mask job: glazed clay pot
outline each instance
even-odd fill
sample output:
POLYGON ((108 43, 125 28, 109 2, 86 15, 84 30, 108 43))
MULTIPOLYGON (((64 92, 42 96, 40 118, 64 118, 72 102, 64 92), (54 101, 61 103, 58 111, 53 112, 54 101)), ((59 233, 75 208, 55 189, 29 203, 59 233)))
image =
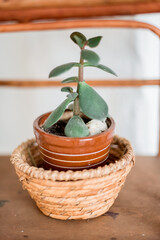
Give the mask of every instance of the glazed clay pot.
MULTIPOLYGON (((113 137, 115 125, 113 118, 108 118, 107 121, 108 129, 102 133, 92 136, 80 138, 74 138, 59 136, 45 132, 41 127, 49 115, 51 113, 45 113, 37 118, 34 122, 33 126, 41 157, 49 168, 60 170, 78 170, 86 168, 96 167, 101 164, 105 162, 109 154, 110 145, 113 137)), ((65 113, 60 120, 66 118, 65 113)))

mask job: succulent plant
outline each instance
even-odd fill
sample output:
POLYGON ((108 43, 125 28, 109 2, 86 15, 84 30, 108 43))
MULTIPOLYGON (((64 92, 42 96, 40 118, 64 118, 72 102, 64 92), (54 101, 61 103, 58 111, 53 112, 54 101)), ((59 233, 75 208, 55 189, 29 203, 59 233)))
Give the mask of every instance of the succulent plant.
POLYGON ((78 32, 73 32, 70 36, 71 40, 80 47, 80 62, 72 62, 58 66, 51 71, 49 75, 49 78, 58 76, 74 67, 78 67, 78 76, 73 76, 66 79, 61 82, 64 83, 68 83, 77 82, 77 90, 75 93, 72 87, 64 87, 60 90, 63 92, 68 92, 67 98, 51 113, 45 122, 43 126, 44 129, 48 129, 59 120, 67 107, 73 101, 73 116, 68 122, 65 128, 65 135, 68 137, 85 137, 89 135, 89 131, 83 120, 80 116, 80 112, 82 112, 88 117, 92 119, 103 120, 107 118, 108 114, 108 105, 98 93, 90 86, 86 83, 83 77, 83 72, 84 68, 89 67, 95 67, 100 69, 106 72, 117 76, 113 70, 106 66, 99 64, 100 58, 95 52, 91 50, 85 49, 87 47, 94 48, 98 46, 101 40, 102 36, 97 36, 93 38, 87 39, 82 33, 78 32))

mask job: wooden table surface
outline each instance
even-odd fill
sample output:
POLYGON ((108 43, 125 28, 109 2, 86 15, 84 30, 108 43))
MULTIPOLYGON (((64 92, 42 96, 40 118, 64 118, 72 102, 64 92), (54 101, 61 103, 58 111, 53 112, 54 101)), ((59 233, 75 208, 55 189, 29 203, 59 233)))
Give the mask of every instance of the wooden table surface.
POLYGON ((8 157, 0 157, 0 240, 18 240, 22 239, 39 240, 62 240, 127 240, 125 239, 134 240, 160 240, 160 159, 153 157, 136 157, 136 164, 129 175, 123 188, 114 204, 107 213, 102 216, 95 219, 78 221, 72 220, 64 221, 52 219, 44 215, 39 211, 34 202, 30 197, 27 192, 22 190, 21 184, 18 179, 8 157))

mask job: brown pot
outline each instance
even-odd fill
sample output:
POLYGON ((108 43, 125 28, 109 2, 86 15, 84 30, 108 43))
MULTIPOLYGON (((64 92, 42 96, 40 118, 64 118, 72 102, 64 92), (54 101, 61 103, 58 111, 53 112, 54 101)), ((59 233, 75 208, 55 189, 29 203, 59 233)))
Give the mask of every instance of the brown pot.
MULTIPOLYGON (((45 163, 52 169, 62 170, 66 170, 70 169, 75 170, 87 168, 96 167, 106 161, 108 157, 109 153, 110 145, 112 141, 115 125, 113 118, 108 118, 107 121, 108 129, 102 133, 92 136, 81 138, 74 138, 59 136, 52 134, 48 133, 41 129, 41 127, 49 115, 51 113, 45 113, 37 118, 33 123, 34 131, 39 148, 40 154, 45 163)), ((61 119, 65 118, 65 113, 64 115, 61 119)))

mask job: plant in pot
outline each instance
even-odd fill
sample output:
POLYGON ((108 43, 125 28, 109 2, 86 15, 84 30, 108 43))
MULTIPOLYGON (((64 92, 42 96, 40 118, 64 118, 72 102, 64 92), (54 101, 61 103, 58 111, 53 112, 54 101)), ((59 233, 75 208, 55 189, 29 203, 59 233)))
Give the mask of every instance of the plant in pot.
POLYGON ((62 81, 63 84, 76 82, 77 86, 76 92, 72 87, 66 86, 61 89, 62 92, 67 92, 67 98, 52 112, 43 114, 34 121, 34 131, 39 148, 40 154, 45 163, 45 167, 60 170, 66 170, 70 169, 74 170, 95 167, 105 164, 107 158, 109 154, 110 145, 112 141, 115 125, 114 120, 109 116, 107 103, 103 99, 94 89, 85 82, 83 74, 84 68, 89 67, 94 67, 116 76, 115 72, 109 68, 99 63, 100 59, 98 55, 94 51, 86 49, 86 47, 92 48, 97 47, 102 37, 99 36, 88 39, 80 32, 73 32, 70 37, 71 37, 72 41, 80 47, 80 62, 72 62, 56 67, 50 72, 49 77, 56 77, 74 67, 78 67, 78 76, 72 76, 62 81))

